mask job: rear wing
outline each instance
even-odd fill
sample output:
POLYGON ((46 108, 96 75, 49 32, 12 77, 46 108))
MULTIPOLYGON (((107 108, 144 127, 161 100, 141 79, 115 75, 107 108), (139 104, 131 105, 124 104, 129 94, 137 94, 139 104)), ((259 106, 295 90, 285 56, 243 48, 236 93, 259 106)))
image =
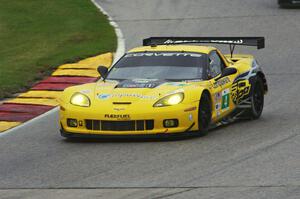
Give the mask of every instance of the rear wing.
POLYGON ((222 44, 227 44, 230 46, 230 50, 231 56, 232 56, 234 49, 236 45, 253 46, 257 47, 257 49, 263 49, 265 46, 265 38, 263 37, 151 37, 143 40, 143 46, 147 46, 166 45, 187 44, 207 43, 222 44))

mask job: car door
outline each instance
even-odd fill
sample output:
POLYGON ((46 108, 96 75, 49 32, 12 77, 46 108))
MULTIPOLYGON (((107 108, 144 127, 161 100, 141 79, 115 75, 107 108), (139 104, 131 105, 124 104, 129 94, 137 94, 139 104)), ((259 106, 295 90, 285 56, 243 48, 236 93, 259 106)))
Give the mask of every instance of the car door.
POLYGON ((227 76, 222 78, 217 78, 220 77, 223 70, 226 66, 223 59, 221 57, 219 53, 215 50, 210 52, 209 57, 208 77, 210 78, 211 86, 212 84, 212 89, 211 89, 213 105, 212 116, 213 121, 216 121, 220 119, 231 112, 234 108, 235 106, 232 101, 231 96, 231 86, 236 74, 227 76))

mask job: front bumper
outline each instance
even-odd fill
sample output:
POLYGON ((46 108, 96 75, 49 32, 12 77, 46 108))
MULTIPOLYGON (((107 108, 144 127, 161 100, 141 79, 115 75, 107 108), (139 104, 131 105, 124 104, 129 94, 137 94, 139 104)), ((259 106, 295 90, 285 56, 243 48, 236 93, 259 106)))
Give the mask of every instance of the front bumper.
MULTIPOLYGON (((185 138, 197 136, 202 135, 197 131, 190 131, 189 132, 190 128, 185 131, 186 132, 176 133, 166 133, 146 134, 122 134, 124 135, 118 134, 92 134, 80 133, 76 133, 66 132, 62 127, 60 130, 61 136, 67 138, 94 139, 131 139, 129 140, 136 139, 170 139, 185 138)), ((194 125, 194 123, 191 127, 191 129, 194 125)))
POLYGON ((198 131, 198 101, 193 104, 181 104, 169 107, 153 108, 146 108, 142 110, 135 110, 129 109, 125 111, 117 111, 112 107, 99 111, 98 110, 81 107, 75 107, 71 105, 70 106, 61 108, 60 112, 61 134, 65 137, 90 137, 88 138, 99 137, 103 138, 131 136, 132 137, 136 136, 138 137, 159 136, 164 136, 168 137, 169 135, 193 131, 198 131), (107 122, 126 121, 140 121, 153 120, 154 122, 153 128, 149 129, 137 130, 137 128, 128 130, 104 130, 100 128, 96 129, 89 127, 88 122, 91 120, 103 121, 107 122), (163 123, 165 119, 178 119, 178 126, 166 128, 163 123), (67 119, 75 119, 82 124, 75 127, 70 127, 67 123, 67 119), (105 115, 118 115, 118 114, 131 116, 128 118, 106 118, 105 115))

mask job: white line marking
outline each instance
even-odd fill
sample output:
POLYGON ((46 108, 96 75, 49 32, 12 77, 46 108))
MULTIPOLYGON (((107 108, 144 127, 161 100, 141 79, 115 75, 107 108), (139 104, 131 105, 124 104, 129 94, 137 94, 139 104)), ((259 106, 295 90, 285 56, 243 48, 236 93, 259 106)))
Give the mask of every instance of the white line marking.
POLYGON ((91 1, 103 14, 107 16, 110 23, 110 25, 112 25, 114 27, 116 35, 117 35, 117 49, 114 58, 113 65, 125 52, 125 39, 121 30, 118 25, 110 16, 95 0, 91 0, 91 1))
MULTIPOLYGON (((111 25, 114 27, 116 35, 117 35, 117 49, 114 58, 113 65, 125 52, 125 40, 122 32, 118 25, 110 16, 95 0, 91 0, 91 1, 103 14, 107 16, 110 24, 111 25)), ((13 131, 16 131, 29 125, 34 122, 37 122, 47 116, 59 110, 59 106, 58 106, 47 112, 39 116, 21 124, 17 126, 0 133, 0 137, 5 135, 13 131)))

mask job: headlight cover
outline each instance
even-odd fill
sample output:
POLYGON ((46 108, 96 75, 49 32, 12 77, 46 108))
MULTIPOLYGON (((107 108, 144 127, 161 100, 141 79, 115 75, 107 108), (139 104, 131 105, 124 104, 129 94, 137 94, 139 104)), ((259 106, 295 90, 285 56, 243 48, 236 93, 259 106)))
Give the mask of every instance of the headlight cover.
POLYGON ((184 93, 181 92, 177 93, 171 94, 162 98, 156 102, 153 106, 155 107, 159 107, 170 106, 178 104, 182 102, 184 98, 184 93))
POLYGON ((90 105, 90 99, 85 95, 81 93, 76 93, 74 94, 73 94, 71 98, 70 103, 77 106, 85 107, 89 107, 90 105))

